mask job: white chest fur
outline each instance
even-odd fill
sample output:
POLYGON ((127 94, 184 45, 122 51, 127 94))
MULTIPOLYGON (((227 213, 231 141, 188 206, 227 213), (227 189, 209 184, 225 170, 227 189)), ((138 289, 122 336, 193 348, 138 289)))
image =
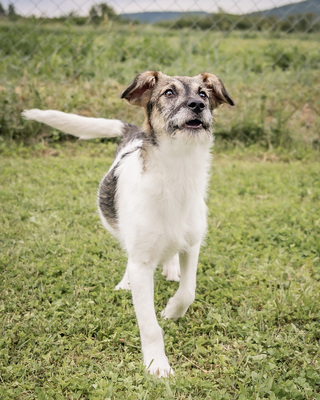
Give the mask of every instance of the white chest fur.
POLYGON ((118 180, 117 197, 120 239, 123 245, 130 254, 144 262, 158 263, 170 257, 175 253, 201 241, 206 229, 206 213, 205 198, 207 182, 207 173, 210 162, 210 145, 202 143, 188 143, 166 139, 148 153, 145 167, 138 150, 125 157, 117 169, 118 180))

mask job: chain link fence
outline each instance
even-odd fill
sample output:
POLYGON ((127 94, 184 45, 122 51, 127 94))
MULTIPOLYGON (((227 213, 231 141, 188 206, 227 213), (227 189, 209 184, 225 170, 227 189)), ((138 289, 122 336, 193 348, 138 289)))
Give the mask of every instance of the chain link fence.
MULTIPOLYGON (((13 72, 22 72, 27 63, 36 53, 41 45, 45 45, 52 37, 44 34, 40 40, 44 43, 40 43, 32 49, 30 45, 33 34, 50 23, 61 23, 54 33, 61 36, 61 30, 70 28, 64 42, 59 42, 56 49, 52 49, 52 53, 64 53, 64 49, 77 34, 71 27, 104 27, 106 36, 113 36, 111 23, 129 25, 132 31, 137 24, 152 22, 157 27, 162 29, 160 34, 163 39, 167 38, 173 30, 179 35, 182 42, 186 30, 202 32, 196 39, 200 43, 209 32, 220 32, 206 49, 206 53, 214 52, 223 40, 232 32, 238 32, 238 37, 249 38, 261 32, 265 35, 270 34, 276 38, 287 33, 304 35, 320 31, 320 2, 316 0, 303 2, 299 7, 295 4, 290 4, 285 7, 276 7, 281 2, 277 1, 256 0, 252 1, 239 1, 231 0, 224 2, 218 0, 209 2, 193 0, 189 2, 177 1, 160 2, 156 1, 130 1, 114 0, 107 3, 96 3, 92 1, 84 1, 80 2, 51 0, 30 1, 16 0, 6 4, 0 3, 0 22, 9 24, 2 33, 4 41, 10 30, 16 34, 17 42, 10 44, 21 53, 21 63, 10 66, 13 72), (20 28, 22 19, 31 23, 28 32, 20 28), (267 4, 271 10, 260 11, 267 4), (174 8, 179 11, 166 11, 174 8), (158 12, 152 12, 153 9, 158 9, 158 12), (127 13, 131 10, 136 12, 127 13)), ((292 46, 281 52, 274 53, 273 42, 265 51, 270 60, 270 67, 278 66, 285 70, 290 67, 290 63, 298 64, 304 61, 306 69, 318 63, 317 55, 308 54, 308 49, 296 52, 296 48, 292 46)), ((119 43, 119 54, 134 57, 136 56, 130 47, 124 49, 123 44, 119 43)), ((140 58, 146 57, 153 43, 140 50, 140 58)), ((186 74, 192 71, 192 55, 189 64, 184 66, 186 74)), ((159 50, 159 59, 164 59, 166 48, 163 53, 159 50)), ((248 64, 248 69, 253 68, 248 64)))
POLYGON ((320 108, 318 92, 320 60, 320 1, 311 0, 276 8, 286 2, 268 0, 182 1, 155 1, 111 0, 107 3, 88 1, 35 0, 31 1, 15 0, 9 3, 0 1, 0 92, 4 106, 0 123, 1 135, 11 130, 11 136, 18 136, 26 127, 14 116, 10 106, 14 101, 20 108, 34 106, 76 110, 83 112, 108 115, 110 110, 119 113, 118 104, 104 98, 104 106, 97 99, 101 94, 102 87, 113 95, 121 90, 120 86, 130 82, 136 73, 151 69, 158 69, 168 74, 181 75, 196 74, 205 70, 221 76, 235 94, 241 117, 232 117, 220 128, 219 137, 250 143, 261 140, 269 146, 295 131, 295 137, 301 135, 314 145, 319 142, 319 120, 320 108), (77 96, 71 88, 77 85, 77 96), (92 108, 89 98, 93 95, 92 108))

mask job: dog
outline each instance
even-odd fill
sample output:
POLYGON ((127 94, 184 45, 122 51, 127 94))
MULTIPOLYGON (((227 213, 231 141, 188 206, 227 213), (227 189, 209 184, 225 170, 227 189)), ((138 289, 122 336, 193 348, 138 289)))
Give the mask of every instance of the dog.
POLYGON ((135 312, 140 332, 143 360, 147 371, 160 377, 168 377, 173 371, 166 356, 162 331, 157 320, 154 304, 154 271, 158 265, 163 265, 163 274, 169 280, 180 281, 178 289, 162 313, 162 317, 175 319, 183 317, 195 298, 197 265, 200 247, 206 231, 206 195, 209 169, 211 160, 213 110, 223 103, 235 105, 221 80, 211 73, 203 73, 194 77, 178 76, 170 77, 159 71, 147 71, 137 75, 134 80, 124 91, 121 97, 133 105, 143 107, 146 117, 142 128, 114 119, 90 118, 53 110, 24 110, 23 118, 44 123, 81 139, 122 137, 110 169, 101 181, 98 193, 98 210, 103 226, 118 239, 128 256, 126 271, 116 289, 131 290, 135 312))

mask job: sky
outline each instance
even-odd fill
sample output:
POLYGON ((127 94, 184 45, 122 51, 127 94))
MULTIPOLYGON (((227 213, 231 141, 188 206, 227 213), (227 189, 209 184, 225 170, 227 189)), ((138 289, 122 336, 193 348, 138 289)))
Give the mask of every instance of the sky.
POLYGON ((0 0, 0 2, 7 10, 9 2, 14 4, 16 12, 21 15, 28 16, 32 15, 53 17, 54 16, 66 15, 72 11, 76 11, 78 15, 88 15, 90 9, 92 5, 105 2, 112 7, 118 13, 128 13, 158 11, 205 11, 211 13, 216 12, 220 9, 229 13, 240 14, 264 10, 292 3, 299 2, 299 0, 78 0, 80 1, 72 0, 0 0))

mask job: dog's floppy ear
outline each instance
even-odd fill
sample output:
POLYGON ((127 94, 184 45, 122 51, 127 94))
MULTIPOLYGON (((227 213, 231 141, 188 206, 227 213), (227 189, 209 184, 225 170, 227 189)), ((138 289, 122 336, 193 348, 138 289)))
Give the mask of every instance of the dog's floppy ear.
POLYGON ((159 77, 160 72, 156 71, 147 71, 137 75, 131 85, 122 93, 121 98, 123 98, 132 104, 143 107, 147 104, 150 99, 152 89, 156 83, 159 77))
POLYGON ((226 103, 232 106, 234 106, 234 102, 233 101, 226 90, 224 85, 222 81, 216 76, 212 74, 208 73, 202 73, 201 76, 204 82, 209 89, 212 90, 213 95, 216 101, 217 105, 219 105, 223 103, 226 103))

